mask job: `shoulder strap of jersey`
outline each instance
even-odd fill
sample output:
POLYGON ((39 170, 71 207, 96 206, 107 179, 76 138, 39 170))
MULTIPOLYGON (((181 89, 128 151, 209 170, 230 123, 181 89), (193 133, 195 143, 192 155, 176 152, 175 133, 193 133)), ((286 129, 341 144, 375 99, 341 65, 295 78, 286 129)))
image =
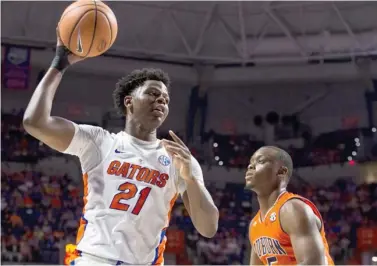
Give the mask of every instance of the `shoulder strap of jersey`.
POLYGON ((279 213, 281 208, 287 201, 294 199, 298 199, 302 201, 310 207, 314 213, 320 220, 321 224, 321 228, 320 230, 321 232, 324 228, 323 224, 323 220, 321 214, 317 208, 315 204, 306 198, 296 194, 291 194, 291 196, 280 206, 279 213))

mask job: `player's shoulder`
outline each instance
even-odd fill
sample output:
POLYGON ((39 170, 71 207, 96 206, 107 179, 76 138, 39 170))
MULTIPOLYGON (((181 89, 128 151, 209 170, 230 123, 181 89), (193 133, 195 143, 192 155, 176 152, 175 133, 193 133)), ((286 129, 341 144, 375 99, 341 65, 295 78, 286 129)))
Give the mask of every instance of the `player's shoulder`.
POLYGON ((256 227, 254 226, 258 223, 259 215, 260 217, 260 212, 258 209, 258 211, 253 217, 250 222, 249 227, 250 231, 253 227, 256 227))
POLYGON ((77 130, 87 135, 89 135, 96 138, 100 137, 105 138, 103 137, 115 138, 118 134, 111 133, 107 130, 101 127, 96 125, 82 124, 77 124, 77 130))
POLYGON ((309 211, 311 210, 316 212, 318 210, 317 209, 314 203, 308 199, 300 195, 288 192, 285 192, 281 198, 279 199, 279 203, 276 205, 279 205, 280 212, 285 212, 292 213, 298 212, 309 211))
POLYGON ((285 202, 281 207, 279 213, 279 220, 283 231, 288 233, 290 232, 302 230, 303 227, 307 227, 312 224, 315 225, 315 216, 313 210, 310 205, 309 205, 303 200, 299 198, 292 198, 285 202))
POLYGON ((94 132, 95 131, 99 132, 103 132, 107 131, 105 129, 101 127, 96 125, 85 124, 79 123, 81 124, 76 124, 79 129, 85 131, 92 132, 90 131, 94 132))
POLYGON ((301 213, 305 212, 308 210, 310 210, 310 208, 303 198, 297 197, 291 197, 291 198, 282 203, 282 205, 280 209, 280 214, 286 213, 290 214, 301 213))
POLYGON ((307 203, 308 201, 307 199, 297 194, 292 193, 287 191, 283 191, 278 197, 275 203, 275 208, 280 209, 287 204, 290 205, 292 201, 294 202, 298 201, 299 202, 307 203))

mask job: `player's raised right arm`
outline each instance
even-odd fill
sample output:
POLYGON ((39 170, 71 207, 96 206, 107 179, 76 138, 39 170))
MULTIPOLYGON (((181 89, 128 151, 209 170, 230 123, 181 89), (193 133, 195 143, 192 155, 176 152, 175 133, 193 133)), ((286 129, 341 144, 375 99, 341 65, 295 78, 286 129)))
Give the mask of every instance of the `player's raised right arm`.
POLYGON ((52 103, 57 89, 61 81, 65 69, 70 65, 84 59, 70 53, 63 45, 59 37, 58 36, 56 55, 51 66, 35 90, 25 112, 23 120, 23 126, 28 133, 52 148, 61 152, 67 149, 75 133, 74 123, 61 117, 51 116, 52 103))
POLYGON ((57 69, 50 68, 35 90, 25 112, 23 120, 23 126, 28 133, 52 148, 59 151, 64 151, 69 145, 73 137, 75 130, 73 123, 63 118, 51 116, 51 110, 54 97, 56 90, 60 83, 63 75, 57 69))

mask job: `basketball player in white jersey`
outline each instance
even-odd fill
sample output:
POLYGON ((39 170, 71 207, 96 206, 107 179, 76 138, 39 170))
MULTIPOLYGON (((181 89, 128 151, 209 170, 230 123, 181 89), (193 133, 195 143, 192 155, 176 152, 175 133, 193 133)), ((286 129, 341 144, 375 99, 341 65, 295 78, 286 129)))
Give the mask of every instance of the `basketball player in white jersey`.
POLYGON ((204 184, 200 165, 191 155, 188 148, 174 133, 170 132, 173 141, 156 139, 156 130, 167 117, 169 110, 168 76, 160 70, 151 69, 137 70, 119 81, 114 92, 115 105, 126 118, 125 130, 116 134, 112 134, 102 128, 88 125, 79 125, 65 119, 51 115, 53 99, 57 88, 67 67, 83 59, 72 54, 64 47, 58 37, 56 55, 49 70, 37 87, 24 114, 24 126, 27 132, 55 150, 79 157, 83 173, 84 187, 84 208, 77 236, 77 252, 79 256, 70 263, 76 265, 121 265, 128 264, 163 265, 163 253, 166 242, 165 234, 169 223, 170 212, 176 198, 181 195, 195 227, 205 237, 213 237, 217 230, 219 213, 204 184))

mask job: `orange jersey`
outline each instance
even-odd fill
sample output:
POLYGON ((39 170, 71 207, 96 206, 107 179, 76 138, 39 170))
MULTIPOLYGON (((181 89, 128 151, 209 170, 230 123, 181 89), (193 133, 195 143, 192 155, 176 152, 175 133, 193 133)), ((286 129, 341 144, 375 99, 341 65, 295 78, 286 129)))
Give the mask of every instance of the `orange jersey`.
POLYGON ((249 232, 249 239, 254 251, 265 265, 293 265, 297 264, 291 241, 288 234, 283 231, 280 222, 279 213, 281 208, 287 201, 295 198, 301 200, 305 203, 312 209, 314 213, 321 221, 322 226, 320 232, 325 249, 326 261, 328 265, 334 265, 332 258, 330 257, 328 244, 326 238, 322 218, 319 211, 313 203, 307 199, 298 195, 287 192, 283 192, 278 198, 273 206, 267 212, 263 222, 259 211, 250 223, 249 232))

